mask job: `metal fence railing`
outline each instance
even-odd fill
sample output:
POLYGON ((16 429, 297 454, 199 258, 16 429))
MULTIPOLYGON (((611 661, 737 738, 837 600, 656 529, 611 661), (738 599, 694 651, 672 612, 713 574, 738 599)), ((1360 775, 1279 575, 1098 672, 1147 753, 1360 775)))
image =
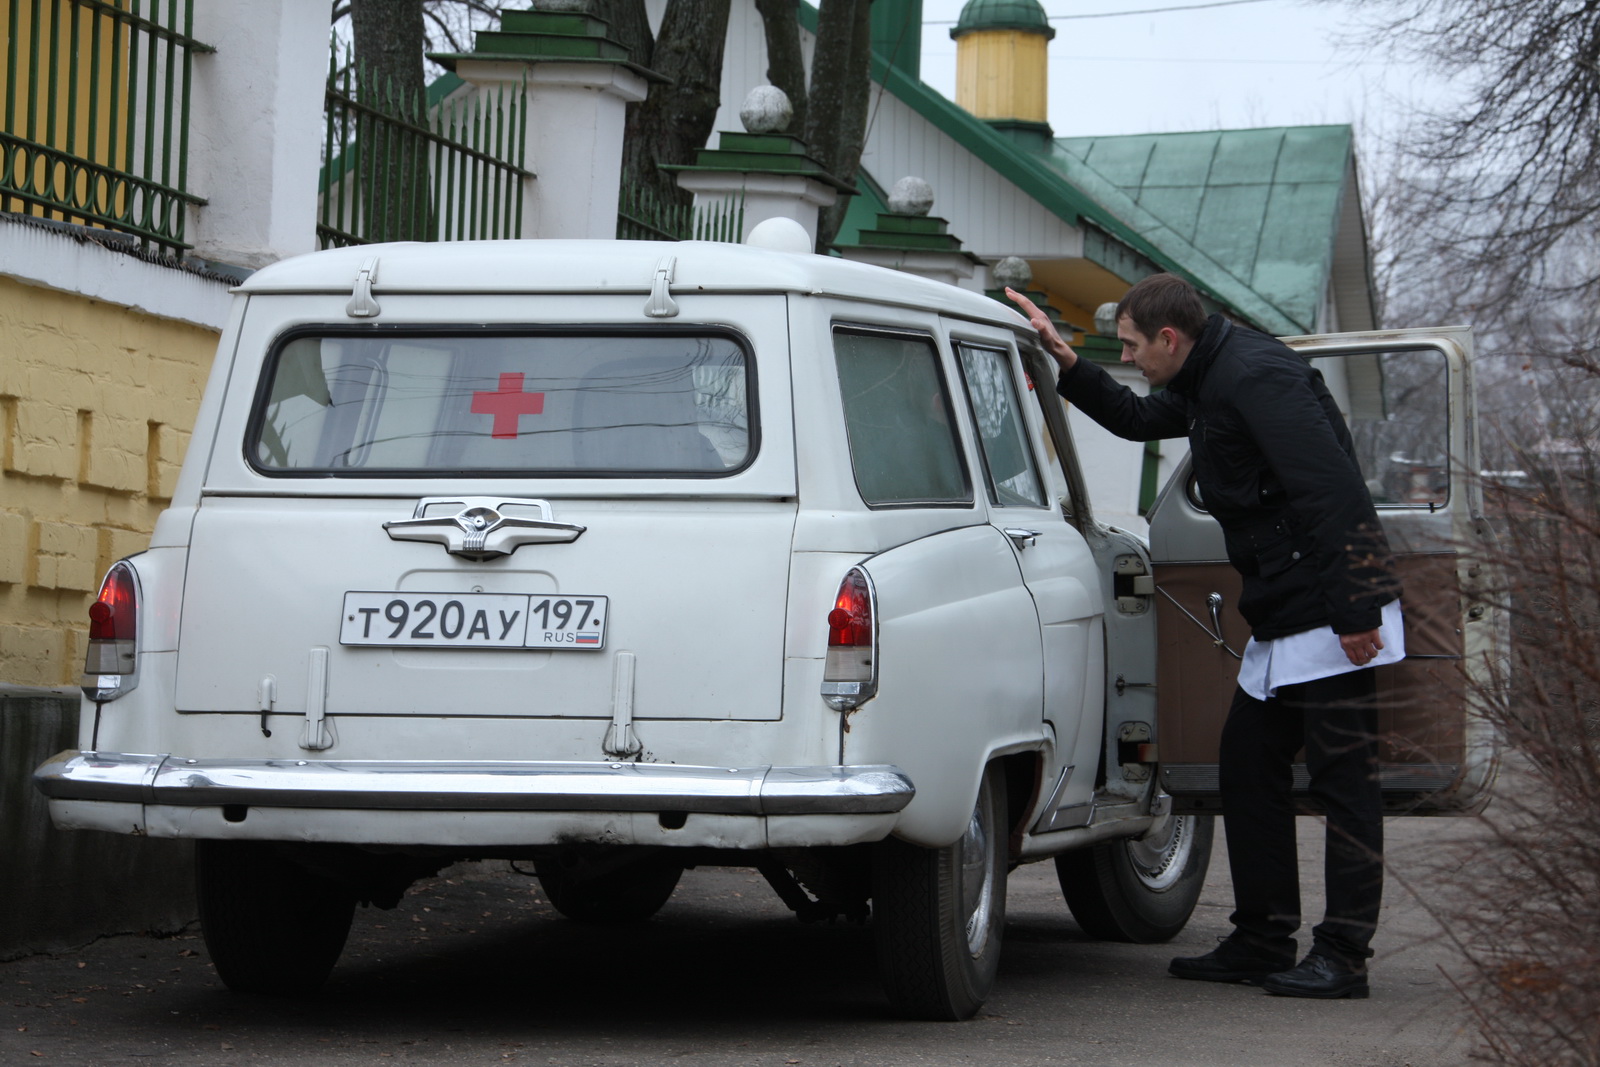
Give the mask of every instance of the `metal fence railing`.
POLYGON ((409 99, 387 87, 363 84, 349 63, 340 71, 331 65, 325 95, 324 161, 319 182, 318 241, 323 248, 392 240, 455 241, 519 237, 525 180, 534 176, 515 161, 523 160, 526 144, 526 94, 498 92, 429 108, 426 98, 409 99))
POLYGON ((744 202, 742 195, 696 209, 692 204, 666 204, 648 187, 635 187, 624 184, 620 192, 616 237, 621 240, 699 240, 739 243, 743 234, 744 202))
POLYGON ((136 234, 144 247, 182 255, 187 207, 206 203, 186 189, 192 55, 215 50, 192 37, 192 0, 0 0, 7 38, 0 60, 0 81, 4 84, 3 127, 0 131, 0 210, 136 234))

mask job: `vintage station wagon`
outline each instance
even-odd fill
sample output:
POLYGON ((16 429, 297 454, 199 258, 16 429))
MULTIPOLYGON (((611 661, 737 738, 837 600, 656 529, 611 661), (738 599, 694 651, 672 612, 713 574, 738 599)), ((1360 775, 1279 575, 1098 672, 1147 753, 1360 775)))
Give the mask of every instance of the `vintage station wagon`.
MULTIPOLYGON (((493 242, 370 246, 307 255, 259 271, 239 288, 177 490, 146 551, 114 565, 93 608, 80 745, 37 770, 57 827, 195 840, 203 931, 222 981, 236 989, 295 994, 317 990, 338 958, 357 902, 391 907, 412 882, 466 857, 529 860, 557 910, 593 923, 644 920, 664 905, 686 865, 755 865, 801 917, 871 918, 890 1003, 917 1018, 969 1017, 991 990, 1001 946, 1008 869, 1053 858, 1071 912, 1092 936, 1144 942, 1172 937, 1188 921, 1206 870, 1217 803, 1215 742, 1244 631, 1217 527, 1184 469, 1154 507, 1149 542, 1095 521, 1050 364, 1012 308, 946 284, 812 254, 713 243, 493 242)), ((1459 330, 1296 341, 1322 365, 1350 413, 1391 538, 1406 556, 1411 659, 1386 671, 1385 797, 1392 810, 1449 812, 1479 804, 1494 767, 1492 740, 1441 680, 1481 668, 1505 621, 1466 595, 1478 576, 1455 550, 1479 536, 1468 335, 1459 330)))

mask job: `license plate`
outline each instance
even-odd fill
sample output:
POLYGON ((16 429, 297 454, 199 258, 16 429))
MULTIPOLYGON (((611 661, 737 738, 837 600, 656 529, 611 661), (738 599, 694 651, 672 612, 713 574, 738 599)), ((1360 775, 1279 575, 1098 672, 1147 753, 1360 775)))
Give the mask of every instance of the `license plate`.
POLYGON ((608 610, 607 596, 571 595, 562 596, 476 593, 411 593, 351 591, 345 594, 339 643, 358 646, 591 650, 603 648, 608 610))

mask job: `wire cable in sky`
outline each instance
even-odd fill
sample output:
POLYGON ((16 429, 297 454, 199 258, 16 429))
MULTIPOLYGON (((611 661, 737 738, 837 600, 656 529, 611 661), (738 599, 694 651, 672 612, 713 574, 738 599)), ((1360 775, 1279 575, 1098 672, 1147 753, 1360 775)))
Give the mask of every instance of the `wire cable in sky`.
MULTIPOLYGON (((1125 11, 1113 11, 1046 16, 1051 21, 1105 18, 1165 13, 1234 6, 1266 2, 1274 2, 1274 0, 1210 0, 1208 2, 1125 11)), ((931 20, 923 23, 927 25, 954 25, 957 20, 931 20)))

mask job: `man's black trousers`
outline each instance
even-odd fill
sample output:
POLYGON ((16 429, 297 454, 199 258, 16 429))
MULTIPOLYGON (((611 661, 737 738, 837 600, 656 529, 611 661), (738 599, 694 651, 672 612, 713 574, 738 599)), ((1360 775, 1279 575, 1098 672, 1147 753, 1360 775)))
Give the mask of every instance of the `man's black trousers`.
POLYGON ((1238 688, 1222 733, 1219 772, 1229 859, 1235 894, 1234 935, 1274 956, 1294 957, 1301 918, 1294 807, 1291 799, 1292 759, 1304 743, 1311 792, 1326 812, 1325 878, 1327 907, 1324 921, 1313 929, 1313 951, 1358 965, 1372 954, 1369 945, 1377 922, 1382 890, 1382 810, 1377 768, 1377 731, 1374 670, 1363 669, 1328 678, 1279 688, 1273 698, 1259 701, 1238 688))

